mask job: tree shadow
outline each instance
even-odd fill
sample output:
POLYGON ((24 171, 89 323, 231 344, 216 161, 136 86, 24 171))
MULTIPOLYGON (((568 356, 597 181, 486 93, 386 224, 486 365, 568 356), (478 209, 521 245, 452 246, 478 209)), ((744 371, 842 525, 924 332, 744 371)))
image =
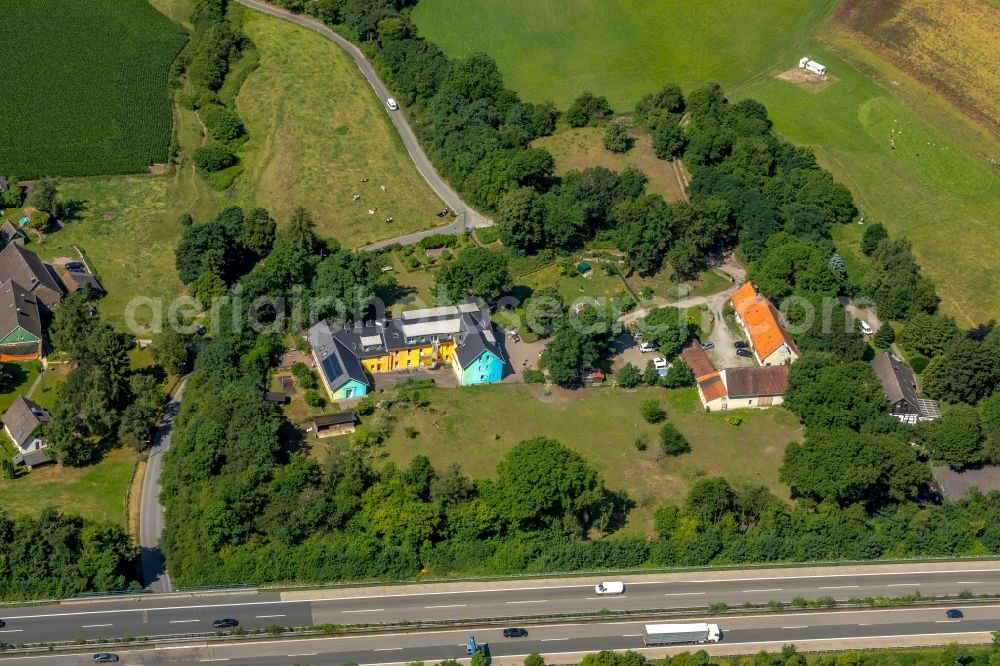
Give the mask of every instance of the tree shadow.
POLYGON ((12 363, 3 363, 0 367, 0 393, 10 393, 18 386, 24 383, 27 379, 27 372, 20 364, 12 363))

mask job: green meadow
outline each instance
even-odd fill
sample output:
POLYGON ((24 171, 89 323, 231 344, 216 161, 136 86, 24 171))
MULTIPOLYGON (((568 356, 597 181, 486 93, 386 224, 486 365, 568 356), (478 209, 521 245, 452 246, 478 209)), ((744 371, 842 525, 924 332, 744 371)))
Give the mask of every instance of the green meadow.
POLYGON ((729 86, 768 69, 792 67, 801 55, 800 43, 809 38, 835 3, 831 0, 771 0, 763 4, 731 0, 507 0, 503 2, 470 2, 466 0, 420 0, 412 14, 421 34, 440 45, 449 55, 458 56, 481 50, 496 59, 508 85, 531 102, 551 100, 564 109, 581 91, 588 90, 606 96, 616 110, 627 111, 644 95, 673 80, 688 89, 710 79, 729 86))
MULTIPOLYGON (((793 142, 813 147, 821 163, 849 187, 867 220, 883 222, 892 234, 909 237, 923 270, 937 283, 942 309, 966 326, 1000 315, 996 296, 1000 291, 1000 172, 972 149, 965 150, 953 137, 976 135, 973 127, 963 133, 964 118, 953 108, 942 105, 916 107, 919 114, 828 49, 813 43, 809 52, 826 65, 835 80, 817 92, 777 78, 761 78, 731 94, 732 98, 753 97, 766 105, 779 133, 793 142), (926 118, 931 107, 934 118, 926 118)), ((838 229, 836 236, 848 250, 856 245, 863 227, 854 224, 852 229, 838 229)))

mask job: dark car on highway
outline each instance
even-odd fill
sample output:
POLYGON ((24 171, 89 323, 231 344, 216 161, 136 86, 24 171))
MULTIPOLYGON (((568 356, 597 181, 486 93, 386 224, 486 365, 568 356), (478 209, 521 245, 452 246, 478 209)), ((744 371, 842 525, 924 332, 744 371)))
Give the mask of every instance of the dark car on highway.
POLYGON ((218 629, 238 627, 239 623, 236 619, 230 618, 224 618, 220 619, 213 620, 213 628, 218 629))
POLYGON ((751 358, 753 355, 751 351, 747 349, 743 348, 739 348, 736 350, 736 354, 741 357, 747 358, 751 358))
POLYGON ((119 661, 119 658, 117 654, 106 652, 98 653, 93 655, 93 663, 115 663, 119 661))
POLYGON ((950 619, 960 619, 964 617, 964 615, 962 611, 958 609, 950 609, 946 611, 946 616, 950 619))
POLYGON ((502 633, 504 638, 522 638, 528 636, 528 630, 521 628, 505 628, 502 633))
POLYGON ((0 628, 4 627, 5 626, 5 622, 2 620, 0 620, 0 628))

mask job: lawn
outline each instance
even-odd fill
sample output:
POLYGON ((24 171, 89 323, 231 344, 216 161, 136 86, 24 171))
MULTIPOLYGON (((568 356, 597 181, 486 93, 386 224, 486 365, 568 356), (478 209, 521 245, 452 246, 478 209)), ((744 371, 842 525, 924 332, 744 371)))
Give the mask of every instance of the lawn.
POLYGON ((3 362, 5 372, 10 373, 10 380, 5 380, 0 388, 4 392, 0 394, 0 414, 6 411, 17 397, 26 393, 38 375, 41 369, 41 364, 35 360, 27 362, 3 362))
POLYGON ((651 139, 648 134, 636 134, 634 147, 624 154, 613 153, 603 147, 604 128, 586 127, 562 130, 551 136, 541 138, 534 142, 535 146, 546 148, 555 158, 557 176, 561 176, 571 169, 582 170, 588 167, 603 167, 620 172, 630 165, 644 172, 649 179, 647 191, 662 195, 668 202, 678 201, 685 198, 684 189, 680 183, 673 163, 658 159, 653 151, 651 139))
POLYGON ((800 43, 809 37, 835 3, 831 0, 773 0, 763 3, 722 0, 707 2, 694 0, 510 0, 503 2, 470 2, 466 0, 421 0, 412 13, 421 34, 439 44, 451 56, 461 56, 481 50, 496 59, 508 85, 532 102, 551 100, 564 109, 584 89, 606 96, 617 111, 629 111, 640 97, 673 80, 688 89, 710 79, 728 86, 785 63, 791 66, 802 56, 800 43))
POLYGON ((0 504, 13 516, 26 515, 37 516, 46 507, 53 507, 65 513, 82 516, 87 519, 106 521, 125 526, 127 495, 138 456, 128 448, 113 450, 98 464, 80 469, 63 467, 58 465, 37 469, 14 480, 0 480, 0 504))
POLYGON ((458 462, 472 478, 492 477, 497 463, 507 450, 524 439, 541 435, 553 437, 581 453, 599 470, 609 488, 626 490, 637 506, 628 519, 628 531, 651 532, 653 511, 664 503, 682 501, 692 482, 704 476, 724 476, 735 484, 765 484, 780 496, 788 498, 788 491, 778 480, 777 472, 785 446, 801 436, 795 417, 783 409, 738 412, 744 420, 740 425, 730 425, 726 415, 704 413, 693 388, 669 392, 659 389, 622 390, 615 388, 596 388, 572 392, 560 390, 545 398, 539 386, 497 385, 457 389, 432 389, 424 392, 430 403, 429 408, 402 411, 393 435, 386 444, 389 459, 403 466, 416 454, 426 454, 439 469, 458 462), (691 442, 692 453, 659 461, 655 460, 657 426, 646 424, 639 416, 639 404, 652 396, 662 401, 670 419, 691 442), (647 438, 649 449, 641 452, 633 444, 637 436, 647 438), (412 440, 403 432, 409 426, 420 433, 412 440))
POLYGON ((250 140, 238 150, 244 169, 228 196, 241 204, 264 206, 283 224, 297 206, 306 206, 317 220, 317 233, 354 248, 376 240, 442 224, 435 214, 443 205, 414 167, 384 109, 351 59, 337 46, 316 32, 247 10, 243 28, 257 48, 260 64, 246 79, 237 97, 237 108, 248 129, 250 140), (353 194, 361 194, 361 201, 353 201, 353 194))
POLYGON ((3 19, 0 23, 0 59, 3 63, 3 93, 0 98, 0 169, 26 179, 46 175, 83 175, 143 172, 153 163, 166 161, 171 129, 171 115, 166 86, 168 67, 186 40, 187 33, 144 0, 92 0, 88 2, 68 2, 64 0, 10 0, 4 3, 3 19))
MULTIPOLYGON (((996 296, 1000 291, 1000 225, 996 225, 1000 201, 1000 181, 984 155, 1000 155, 1000 142, 981 133, 954 108, 940 103, 932 96, 917 97, 902 72, 875 69, 871 60, 860 60, 865 54, 847 41, 836 42, 874 77, 890 76, 889 92, 819 43, 812 45, 809 52, 826 65, 836 81, 820 91, 807 90, 786 81, 768 77, 738 90, 733 97, 752 97, 766 104, 779 134, 797 143, 813 146, 822 165, 849 187, 867 220, 883 222, 893 235, 904 235, 913 242, 914 252, 925 273, 936 282, 944 311, 966 326, 1000 316, 996 296), (978 138, 978 148, 968 144, 978 138)), ((837 235, 848 240, 861 230, 838 230, 837 235)))

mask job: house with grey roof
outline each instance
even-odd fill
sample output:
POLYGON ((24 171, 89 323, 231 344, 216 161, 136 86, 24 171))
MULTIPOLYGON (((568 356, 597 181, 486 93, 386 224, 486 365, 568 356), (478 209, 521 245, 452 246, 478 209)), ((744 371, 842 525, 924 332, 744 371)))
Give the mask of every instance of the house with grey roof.
POLYGON ((407 369, 432 368, 450 365, 461 385, 500 382, 506 364, 487 312, 469 303, 456 306, 447 306, 404 312, 399 318, 339 326, 324 320, 309 328, 309 338, 313 355, 330 397, 334 400, 365 395, 372 384, 367 375, 407 369))
POLYGON ((26 236, 22 230, 9 219, 0 225, 0 246, 4 247, 12 242, 17 243, 23 246, 26 242, 26 236))
POLYGON ((63 295, 63 290, 45 265, 38 256, 18 243, 14 242, 6 245, 0 253, 0 281, 11 279, 22 286, 37 299, 40 308, 49 312, 55 312, 63 295))
POLYGON ((50 421, 51 417, 48 412, 35 403, 22 396, 18 396, 2 417, 4 430, 22 456, 45 449, 45 443, 39 431, 40 426, 50 421))
POLYGON ((29 291, 12 279, 8 279, 0 284, 0 361, 20 361, 40 358, 42 354, 42 322, 37 300, 29 291))
POLYGON ((884 394, 890 406, 890 413, 902 422, 912 424, 920 421, 933 420, 941 416, 936 401, 918 397, 916 378, 910 369, 888 352, 884 352, 871 361, 871 366, 882 386, 884 394))

